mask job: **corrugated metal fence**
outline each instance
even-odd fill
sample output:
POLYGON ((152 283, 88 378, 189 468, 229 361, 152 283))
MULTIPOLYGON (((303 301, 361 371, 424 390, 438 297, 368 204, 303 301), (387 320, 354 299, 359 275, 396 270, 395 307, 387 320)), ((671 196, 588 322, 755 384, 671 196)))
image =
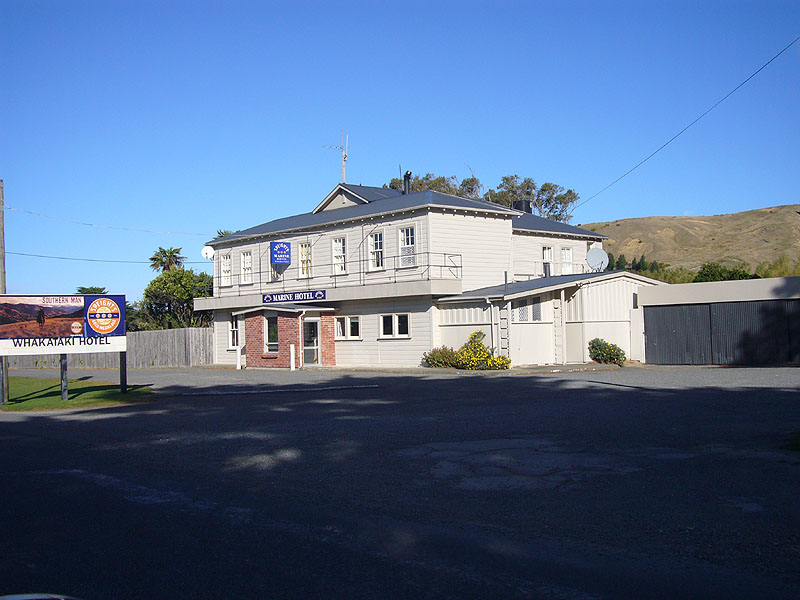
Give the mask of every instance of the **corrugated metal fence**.
MULTIPOLYGON (((127 368, 174 367, 200 366, 213 363, 213 340, 211 328, 187 328, 179 329, 131 332, 127 333, 127 368)), ((68 367, 73 368, 119 368, 119 353, 111 353, 83 354, 68 355, 68 367)), ((8 358, 10 368, 59 368, 59 355, 42 355, 38 356, 12 356, 8 358)))

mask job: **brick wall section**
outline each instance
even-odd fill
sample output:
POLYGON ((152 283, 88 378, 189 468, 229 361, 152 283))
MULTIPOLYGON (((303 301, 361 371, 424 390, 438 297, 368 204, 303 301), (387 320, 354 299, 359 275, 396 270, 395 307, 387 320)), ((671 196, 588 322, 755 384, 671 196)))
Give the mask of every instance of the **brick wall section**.
POLYGON ((277 353, 265 353, 264 332, 265 322, 263 313, 254 313, 247 316, 245 320, 245 340, 247 356, 247 367, 269 367, 290 368, 290 345, 295 344, 295 366, 299 368, 302 349, 300 344, 299 313, 278 313, 278 329, 279 349, 277 353))
POLYGON ((321 364, 324 366, 336 366, 334 335, 335 337, 335 330, 334 317, 331 315, 322 314, 320 318, 320 334, 321 356, 321 364))

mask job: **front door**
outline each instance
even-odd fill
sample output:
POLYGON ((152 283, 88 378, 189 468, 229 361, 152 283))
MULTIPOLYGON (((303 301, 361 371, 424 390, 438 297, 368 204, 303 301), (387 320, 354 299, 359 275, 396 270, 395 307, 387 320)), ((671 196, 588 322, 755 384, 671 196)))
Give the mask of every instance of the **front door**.
POLYGON ((308 365, 319 364, 319 321, 313 320, 303 320, 303 364, 308 365))

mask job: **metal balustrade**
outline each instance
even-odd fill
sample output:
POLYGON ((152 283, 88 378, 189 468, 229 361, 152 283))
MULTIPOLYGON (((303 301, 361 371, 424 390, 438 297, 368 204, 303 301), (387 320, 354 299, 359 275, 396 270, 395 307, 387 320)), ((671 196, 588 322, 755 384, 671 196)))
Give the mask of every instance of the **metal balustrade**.
POLYGON ((513 279, 516 281, 523 281, 540 278, 548 276, 556 276, 572 274, 579 274, 592 272, 592 269, 585 263, 567 263, 555 262, 533 261, 533 272, 525 272, 523 273, 515 272, 513 279))
POLYGON ((290 290, 295 291, 301 290, 324 289, 427 280, 458 280, 462 278, 462 258, 460 254, 434 252, 421 252, 412 255, 398 256, 383 256, 381 267, 376 267, 370 258, 349 260, 345 264, 346 272, 337 272, 342 268, 340 263, 311 264, 308 275, 301 274, 299 263, 294 263, 287 268, 279 278, 273 279, 272 267, 253 272, 251 276, 246 278, 237 273, 226 276, 215 273, 213 278, 214 286, 214 297, 243 295, 253 293, 271 293, 290 290), (251 279, 246 283, 243 279, 251 279))

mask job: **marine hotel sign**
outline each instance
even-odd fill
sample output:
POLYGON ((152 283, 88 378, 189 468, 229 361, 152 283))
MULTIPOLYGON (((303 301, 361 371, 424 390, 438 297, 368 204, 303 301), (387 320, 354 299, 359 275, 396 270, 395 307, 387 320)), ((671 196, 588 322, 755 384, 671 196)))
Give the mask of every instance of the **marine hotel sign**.
POLYGON ((53 295, 45 296, 23 295, 0 295, 0 356, 55 354, 71 354, 126 351, 125 295, 53 295))
POLYGON ((266 304, 271 303, 296 302, 309 301, 319 301, 327 299, 325 290, 314 290, 310 291, 290 292, 267 294, 262 294, 262 303, 266 304))

